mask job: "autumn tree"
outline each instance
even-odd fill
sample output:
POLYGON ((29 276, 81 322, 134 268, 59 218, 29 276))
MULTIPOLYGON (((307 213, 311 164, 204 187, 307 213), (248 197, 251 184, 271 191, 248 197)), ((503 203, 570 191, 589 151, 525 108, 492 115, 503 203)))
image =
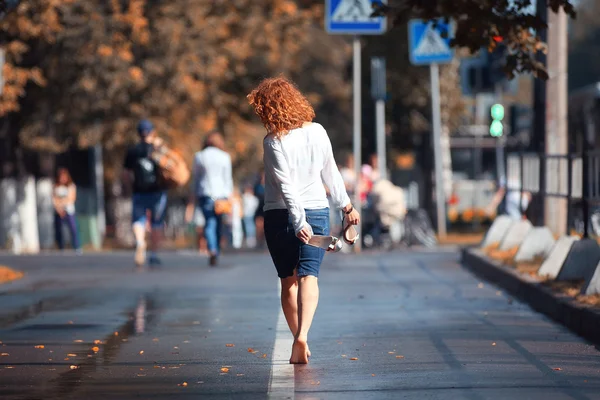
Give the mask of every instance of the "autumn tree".
MULTIPOLYGON (((161 134, 188 157, 201 147, 201 139, 208 129, 219 128, 225 133, 238 167, 255 168, 260 156, 260 137, 265 133, 247 105, 245 95, 263 77, 284 73, 295 80, 317 107, 319 117, 326 121, 341 120, 330 129, 333 136, 345 134, 348 127, 345 106, 350 93, 348 81, 340 72, 350 59, 349 47, 343 38, 328 36, 319 25, 324 10, 320 4, 298 5, 295 1, 277 0, 216 2, 209 0, 156 1, 136 0, 73 0, 67 1, 34 0, 21 4, 1 22, 0 34, 9 33, 16 51, 10 54, 8 68, 22 69, 17 81, 9 83, 0 114, 14 119, 12 130, 19 133, 21 143, 33 149, 45 151, 59 151, 70 146, 85 147, 100 143, 105 147, 106 166, 118 165, 123 148, 135 138, 135 124, 140 117, 151 117, 161 134), (34 29, 37 36, 30 38, 23 28, 52 11, 49 19, 57 23, 34 29), (38 44, 43 38, 45 46, 38 44)), ((109 167, 108 178, 114 176, 109 167)))

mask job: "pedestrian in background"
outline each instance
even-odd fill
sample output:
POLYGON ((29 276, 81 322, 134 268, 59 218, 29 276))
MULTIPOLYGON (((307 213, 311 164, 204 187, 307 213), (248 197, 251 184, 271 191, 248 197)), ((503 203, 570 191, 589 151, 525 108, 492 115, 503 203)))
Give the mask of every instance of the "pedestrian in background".
POLYGON ((146 227, 148 219, 150 220, 150 243, 151 253, 148 262, 152 265, 162 264, 157 255, 163 228, 167 199, 166 188, 162 187, 159 177, 159 170, 158 166, 151 156, 153 151, 164 143, 158 136, 151 121, 144 119, 139 122, 137 128, 139 142, 127 150, 124 165, 124 180, 132 183, 133 190, 132 203, 132 227, 136 243, 135 260, 136 265, 140 266, 146 263, 146 227))
POLYGON ((264 215, 265 193, 265 175, 264 170, 261 171, 257 180, 254 186, 254 195, 259 199, 259 204, 256 210, 255 217, 256 237, 257 248, 264 248, 264 215))
POLYGON ((281 303, 286 320, 294 338, 290 362, 294 364, 306 364, 310 355, 308 344, 308 334, 317 307, 319 294, 318 277, 325 250, 308 244, 313 234, 329 236, 329 205, 325 189, 327 185, 336 208, 343 210, 350 225, 359 224, 359 213, 354 209, 346 192, 343 180, 335 162, 331 143, 325 129, 319 124, 312 122, 315 116, 314 109, 308 101, 292 83, 284 78, 271 78, 263 81, 248 95, 248 99, 267 130, 263 143, 265 175, 265 236, 268 248, 281 281, 281 303))
POLYGON ((76 223, 75 210, 75 204, 77 193, 76 187, 69 172, 66 168, 58 168, 56 176, 53 191, 54 220, 55 232, 55 238, 59 249, 64 251, 63 225, 67 225, 71 238, 71 243, 74 249, 79 253, 81 252, 80 245, 76 223))
POLYGON ((257 243, 256 238, 256 230, 255 219, 256 213, 259 207, 259 199, 254 194, 252 186, 246 186, 242 196, 243 218, 243 223, 246 241, 246 246, 249 248, 255 248, 257 243))
POLYGON ((205 220, 204 234, 206 238, 209 254, 209 265, 217 266, 221 247, 221 238, 223 231, 223 215, 232 213, 231 199, 233 188, 231 156, 224 150, 225 144, 223 136, 215 130, 207 135, 203 150, 195 154, 194 159, 191 201, 201 207, 205 220))
POLYGON ((231 243, 233 248, 238 249, 242 248, 243 242, 243 228, 242 224, 243 214, 243 210, 242 199, 238 188, 237 187, 233 189, 233 194, 231 199, 232 203, 231 224, 231 243))

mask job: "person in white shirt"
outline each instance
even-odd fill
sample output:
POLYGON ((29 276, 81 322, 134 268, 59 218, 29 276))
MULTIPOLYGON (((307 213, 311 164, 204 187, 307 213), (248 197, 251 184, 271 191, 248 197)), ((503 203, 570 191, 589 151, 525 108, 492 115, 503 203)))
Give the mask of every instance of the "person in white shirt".
POLYGON ((230 155, 224 151, 224 137, 216 131, 208 134, 205 141, 205 146, 203 150, 195 154, 194 159, 191 202, 198 205, 201 209, 205 218, 204 232, 210 257, 209 262, 211 266, 217 266, 223 225, 223 214, 214 207, 217 201, 230 200, 233 192, 232 163, 230 155))
POLYGON ((311 122, 315 116, 314 109, 293 83, 282 77, 263 80, 247 97, 268 132, 263 142, 265 175, 265 236, 268 248, 281 281, 281 303, 286 320, 294 338, 290 363, 297 364, 307 364, 310 356, 308 344, 308 334, 318 302, 318 274, 325 250, 307 244, 313 235, 329 235, 329 205, 324 184, 328 187, 334 205, 345 212, 349 224, 356 225, 360 219, 359 213, 354 209, 346 192, 344 183, 333 156, 332 146, 326 131, 320 124, 311 122))
POLYGON ((243 219, 243 223, 246 240, 246 246, 250 248, 256 248, 256 229, 255 218, 256 212, 259 206, 259 199, 254 195, 252 186, 247 186, 244 190, 242 197, 243 219))

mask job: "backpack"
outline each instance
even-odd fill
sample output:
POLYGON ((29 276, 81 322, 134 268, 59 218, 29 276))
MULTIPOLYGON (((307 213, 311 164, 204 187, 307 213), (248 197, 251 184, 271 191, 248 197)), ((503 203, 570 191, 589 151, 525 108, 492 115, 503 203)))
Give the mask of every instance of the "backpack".
POLYGON ((152 152, 151 157, 157 165, 159 170, 158 173, 162 185, 171 188, 181 187, 187 184, 191 176, 191 173, 182 156, 177 152, 164 146, 162 146, 152 152))

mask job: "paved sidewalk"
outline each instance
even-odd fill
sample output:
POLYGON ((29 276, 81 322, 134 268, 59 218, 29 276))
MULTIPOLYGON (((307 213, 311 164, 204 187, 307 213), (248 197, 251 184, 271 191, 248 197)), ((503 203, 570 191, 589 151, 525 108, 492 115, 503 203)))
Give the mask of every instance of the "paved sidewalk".
POLYGON ((289 398, 301 399, 600 399, 600 351, 576 336, 467 272, 458 263, 458 252, 418 252, 366 253, 359 255, 327 255, 320 278, 321 300, 309 339, 313 356, 308 366, 291 366, 285 362, 291 336, 286 330, 279 311, 277 281, 270 259, 265 254, 238 254, 224 258, 221 268, 209 269, 204 260, 191 253, 169 253, 164 256, 165 265, 158 270, 135 271, 130 253, 91 255, 56 255, 20 258, 0 255, 0 263, 25 271, 25 278, 0 288, 0 399, 170 399, 174 398, 239 399, 289 398))

